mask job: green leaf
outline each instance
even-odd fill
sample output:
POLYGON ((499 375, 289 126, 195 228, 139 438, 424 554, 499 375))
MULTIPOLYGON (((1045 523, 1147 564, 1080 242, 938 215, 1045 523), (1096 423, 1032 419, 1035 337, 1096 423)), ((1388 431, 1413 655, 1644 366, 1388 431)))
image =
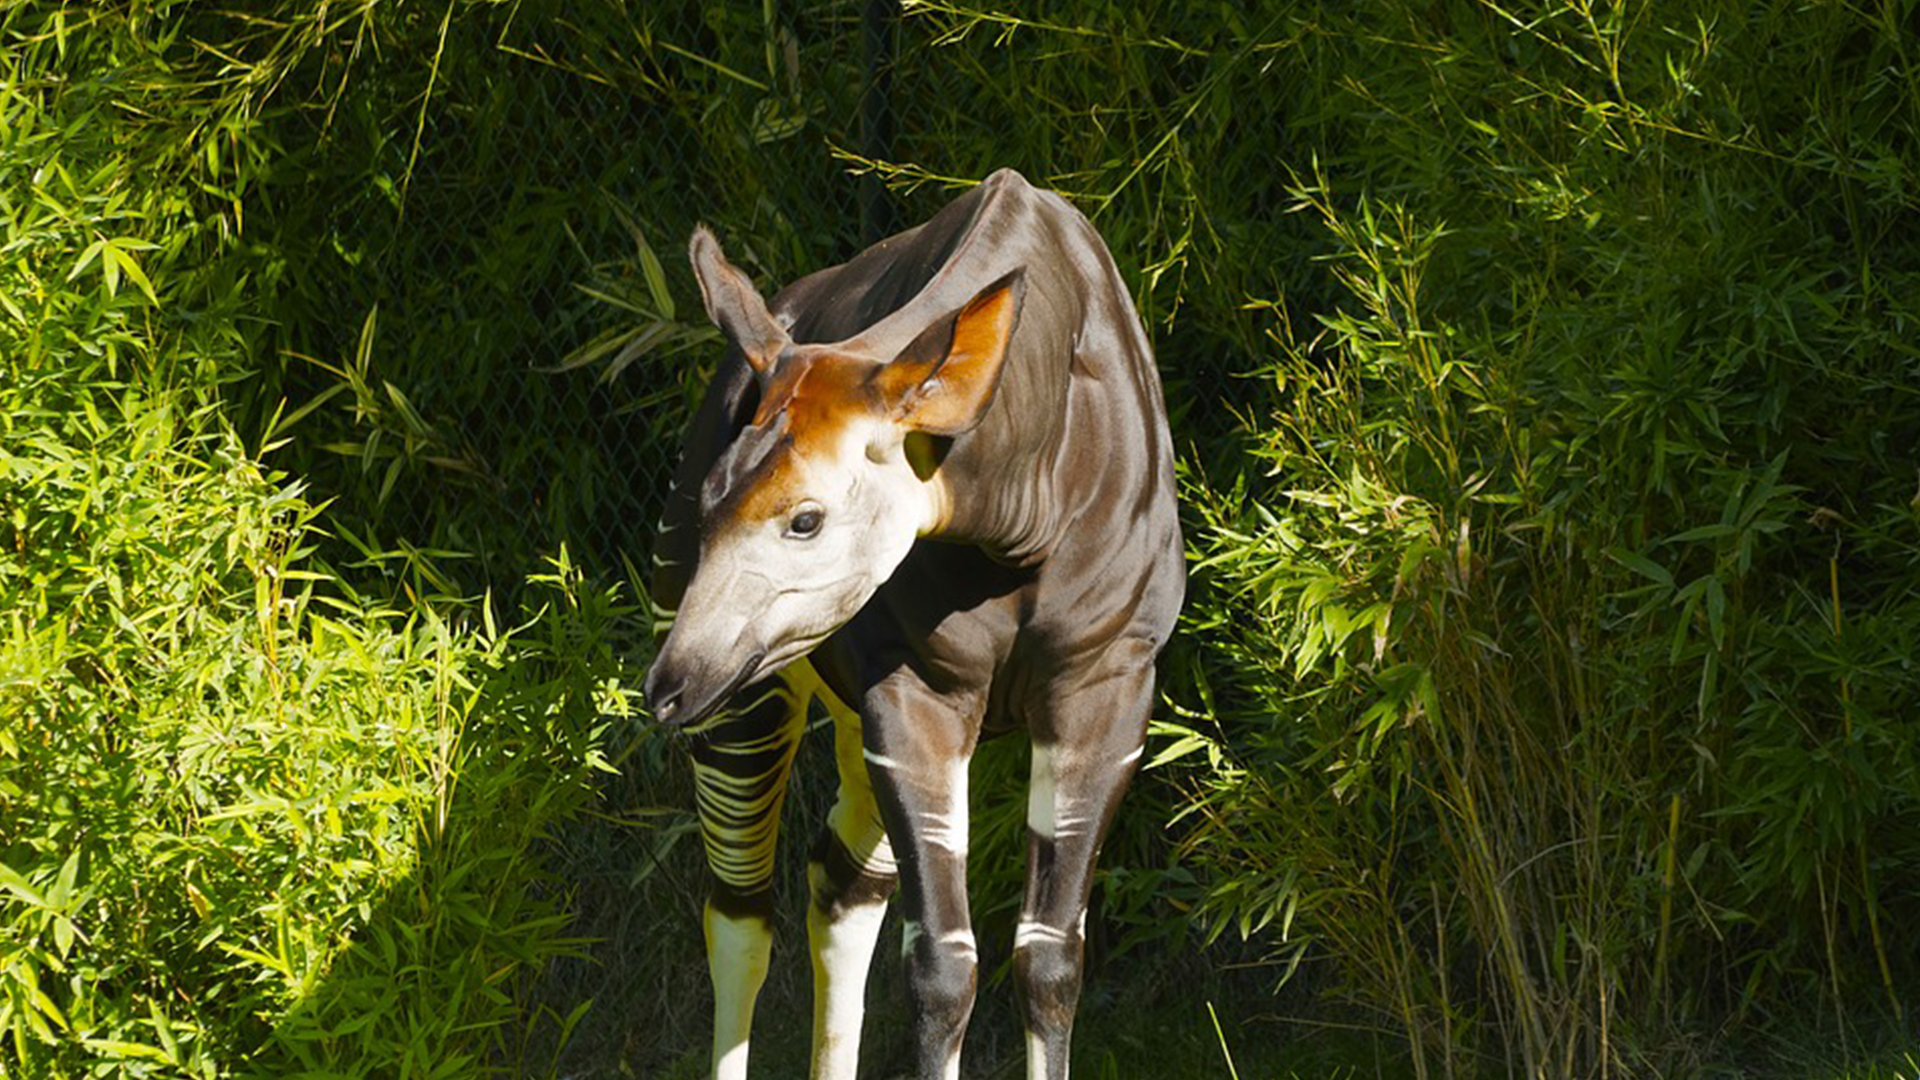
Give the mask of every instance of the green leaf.
POLYGON ((1145 767, 1149 770, 1159 768, 1209 747, 1212 741, 1199 733, 1184 729, 1178 729, 1186 732, 1155 754, 1145 767))
POLYGON ((76 280, 94 261, 108 245, 108 241, 104 238, 100 238, 88 245, 66 276, 66 281, 71 282, 76 280))
MULTIPOLYGON (((152 283, 137 261, 125 248, 125 240, 107 245, 104 251, 105 258, 135 283, 151 303, 157 306, 159 302, 152 283)), ((109 271, 110 293, 114 284, 112 280, 113 274, 109 271)))
POLYGON ((37 890, 33 889, 28 880, 4 862, 0 862, 0 887, 24 900, 34 907, 45 909, 50 907, 49 903, 37 890))
POLYGON ((1728 537, 1736 534, 1738 530, 1734 525, 1716 523, 1692 528, 1669 538, 1670 543, 1687 543, 1728 537))
POLYGON ((158 1048, 144 1044, 125 1040, 102 1038, 83 1038, 80 1043, 87 1048, 112 1058, 131 1058, 164 1062, 170 1062, 171 1058, 164 1052, 158 1048))
POLYGON ((301 420, 339 394, 349 389, 348 384, 337 381, 291 412, 276 421, 266 436, 271 440, 285 433, 301 420))
POLYGON ((1725 642, 1725 621, 1726 599, 1724 587, 1717 577, 1707 577, 1704 593, 1705 604, 1709 625, 1710 637, 1716 649, 1723 647, 1725 642))
POLYGON ((656 309, 663 320, 672 321, 675 316, 675 309, 665 273, 657 256, 642 234, 635 232, 639 259, 648 288, 656 309))
POLYGON ((157 1001, 150 998, 147 1003, 151 1023, 169 1062, 183 1065, 178 1044, 173 1032, 171 1023, 157 1001))
POLYGON ((377 504, 383 505, 391 494, 403 471, 406 461, 404 457, 396 456, 389 463, 377 494, 377 504))
POLYGON ((1423 668, 1416 684, 1416 693, 1429 723, 1437 726, 1443 722, 1439 693, 1430 668, 1423 668))
POLYGON ((1643 556, 1618 547, 1607 548, 1607 555, 1615 561, 1665 588, 1672 589, 1674 582, 1671 573, 1662 566, 1643 556))

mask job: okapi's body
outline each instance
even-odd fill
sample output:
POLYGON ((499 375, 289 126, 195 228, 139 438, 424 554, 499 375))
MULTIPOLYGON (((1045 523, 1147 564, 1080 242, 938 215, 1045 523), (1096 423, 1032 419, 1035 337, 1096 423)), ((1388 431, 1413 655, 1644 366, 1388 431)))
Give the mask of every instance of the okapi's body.
POLYGON ((1151 704, 1154 660, 1173 627, 1184 584, 1170 441, 1156 368, 1124 284, 1093 227, 1064 201, 1003 170, 923 224, 785 288, 768 308, 703 231, 691 249, 709 311, 731 342, 691 430, 657 547, 656 608, 672 624, 646 689, 662 722, 691 724, 702 823, 715 882, 705 922, 716 993, 715 1076, 744 1077, 752 1003, 766 966, 773 837, 808 698, 822 696, 835 718, 841 792, 810 869, 816 986, 815 1077, 853 1077, 866 972, 886 901, 898 880, 904 906, 919 1077, 957 1077, 960 1040, 974 997, 977 959, 965 890, 967 764, 981 735, 1025 728, 1033 742, 1026 897, 1015 942, 1017 979, 1026 1003, 1031 1077, 1062 1078, 1080 980, 1084 915, 1098 847, 1139 758, 1151 704))

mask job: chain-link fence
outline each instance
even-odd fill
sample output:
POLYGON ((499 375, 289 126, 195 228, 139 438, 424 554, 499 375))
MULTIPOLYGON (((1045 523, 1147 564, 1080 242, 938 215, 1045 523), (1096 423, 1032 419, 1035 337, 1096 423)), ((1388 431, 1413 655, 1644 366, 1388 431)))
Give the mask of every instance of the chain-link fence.
POLYGON ((875 180, 865 191, 830 154, 832 146, 873 150, 886 122, 885 98, 862 95, 884 87, 893 4, 808 4, 786 12, 697 5, 524 4, 453 11, 379 69, 403 73, 353 95, 370 120, 305 112, 289 122, 290 136, 314 141, 307 172, 274 189, 267 226, 303 266, 283 283, 284 392, 291 403, 329 393, 353 406, 316 412, 292 453, 323 494, 341 496, 333 515, 345 541, 391 556, 396 546, 455 590, 512 586, 565 544, 576 561, 601 574, 621 574, 624 557, 643 567, 646 541, 672 466, 677 432, 717 354, 679 252, 694 223, 708 221, 765 288, 846 257, 892 224, 891 201, 875 180))
MULTIPOLYGON (((452 591, 510 590, 565 545, 575 562, 604 577, 641 566, 684 420, 718 354, 680 252, 692 226, 705 220, 764 290, 843 259, 952 198, 951 184, 896 173, 892 192, 858 161, 894 161, 895 145, 961 180, 1015 164, 1041 184, 1078 175, 1089 184, 1152 179, 1093 137, 1067 145, 1056 129, 1079 124, 1071 101, 1040 110, 1009 80, 979 66, 1027 61, 982 37, 957 50, 928 19, 901 19, 898 0, 824 0, 786 5, 574 4, 529 0, 424 13, 339 108, 298 110, 285 138, 311 142, 306 171, 275 187, 262 215, 298 267, 282 284, 282 337, 291 360, 276 374, 290 404, 332 392, 339 402, 306 421, 293 470, 338 499, 331 517, 346 542, 422 571, 430 584, 452 591)), ((1143 202, 1152 212, 1104 222, 1125 270, 1137 275, 1178 239, 1140 237, 1166 208, 1143 202)), ((1198 347, 1206 362, 1167 367, 1176 417, 1192 403, 1181 387, 1203 387, 1215 419, 1232 348, 1198 347)), ((1170 87, 1205 75, 1167 70, 1170 87)), ((1159 116, 1165 104, 1124 107, 1159 116)))

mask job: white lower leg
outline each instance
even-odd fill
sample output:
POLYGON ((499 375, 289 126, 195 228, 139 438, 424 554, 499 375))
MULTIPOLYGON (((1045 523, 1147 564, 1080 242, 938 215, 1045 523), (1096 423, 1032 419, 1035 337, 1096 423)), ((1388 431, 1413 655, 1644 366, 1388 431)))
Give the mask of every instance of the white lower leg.
POLYGON ((756 917, 733 918, 707 906, 703 920, 714 998, 714 1033, 712 1067, 712 1080, 745 1080, 754 1003, 767 975, 772 935, 764 920, 756 917))
POLYGON ((1054 1077, 1050 1075, 1047 1063, 1046 1045, 1042 1036, 1029 1030, 1026 1035, 1027 1049, 1027 1080, 1065 1080, 1065 1077, 1054 1077))
POLYGON ((864 996, 871 960, 887 906, 885 900, 847 907, 830 914, 813 905, 809 911, 809 938, 813 958, 814 996, 813 1080, 854 1080, 864 1013, 864 996))
MULTIPOLYGON (((809 866, 810 896, 808 927, 814 979, 814 1021, 811 1077, 815 1080, 855 1080, 864 1014, 864 996, 871 961, 887 906, 885 890, 875 891, 876 883, 890 883, 897 874, 897 864, 883 827, 870 781, 859 716, 822 687, 820 694, 834 720, 836 761, 840 784, 827 824, 834 842, 858 870, 854 881, 832 881, 824 864, 817 860, 809 866)), ((838 864, 843 877, 848 867, 838 864)))

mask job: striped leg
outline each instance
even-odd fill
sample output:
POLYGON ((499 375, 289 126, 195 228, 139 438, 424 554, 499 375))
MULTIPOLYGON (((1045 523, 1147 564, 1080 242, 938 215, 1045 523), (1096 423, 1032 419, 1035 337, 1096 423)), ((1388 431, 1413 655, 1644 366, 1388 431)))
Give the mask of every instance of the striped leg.
POLYGON ((911 850, 902 852, 907 917, 903 937, 908 982, 915 1015, 917 1080, 957 1080, 962 1043, 977 989, 977 951, 966 890, 966 862, 968 846, 968 757, 960 756, 935 765, 902 795, 907 817, 919 823, 911 833, 911 850))
POLYGON ((803 732, 808 693, 790 683, 784 673, 745 690, 727 710, 692 734, 696 795, 707 859, 714 878, 703 919, 714 998, 713 1080, 745 1079, 754 1002, 766 976, 771 943, 771 885, 779 819, 795 750, 803 732))
POLYGON ((1085 918, 1097 855, 1120 799, 1138 764, 1151 702, 1152 666, 1149 654, 1143 671, 1136 669, 1078 690, 1047 731, 1035 730, 1029 792, 1029 850, 1025 896, 1015 939, 1015 968, 1026 1011, 1029 1080, 1067 1080, 1071 1031, 1082 982, 1085 918))
POLYGON ((808 919, 814 978, 813 1080, 853 1080, 856 1074, 868 970, 888 901, 897 880, 897 869, 868 778, 860 717, 822 687, 818 692, 833 716, 839 784, 837 800, 816 843, 808 871, 812 895, 808 919))

